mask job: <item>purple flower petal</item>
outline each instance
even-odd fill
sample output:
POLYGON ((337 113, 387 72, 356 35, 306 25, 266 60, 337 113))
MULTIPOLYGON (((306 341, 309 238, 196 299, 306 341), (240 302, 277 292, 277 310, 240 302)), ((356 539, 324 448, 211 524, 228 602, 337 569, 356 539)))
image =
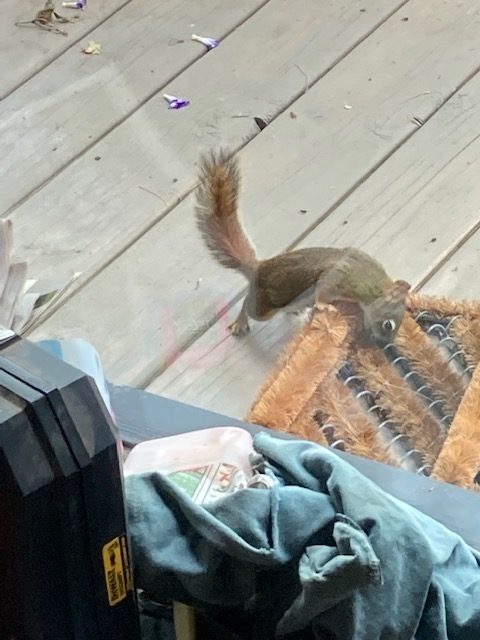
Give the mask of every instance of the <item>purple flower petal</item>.
POLYGON ((202 37, 195 34, 193 34, 191 38, 195 41, 199 42, 205 46, 206 46, 208 50, 210 50, 217 47, 218 46, 220 41, 217 39, 212 38, 208 37, 202 37))
POLYGON ((190 102, 188 99, 181 98, 171 95, 163 94, 163 98, 168 102, 168 109, 180 109, 189 106, 190 102))
POLYGON ((85 9, 87 4, 87 0, 75 0, 77 1, 72 1, 62 2, 62 6, 66 8, 69 8, 83 10, 85 9))

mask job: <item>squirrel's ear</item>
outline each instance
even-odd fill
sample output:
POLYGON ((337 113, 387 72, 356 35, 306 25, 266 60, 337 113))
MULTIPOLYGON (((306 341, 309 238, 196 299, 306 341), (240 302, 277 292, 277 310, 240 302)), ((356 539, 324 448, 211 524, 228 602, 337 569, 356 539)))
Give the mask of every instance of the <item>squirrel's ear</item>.
POLYGON ((404 302, 410 289, 411 289, 411 285, 407 282, 402 280, 398 280, 393 283, 389 293, 389 297, 393 300, 396 300, 404 302))

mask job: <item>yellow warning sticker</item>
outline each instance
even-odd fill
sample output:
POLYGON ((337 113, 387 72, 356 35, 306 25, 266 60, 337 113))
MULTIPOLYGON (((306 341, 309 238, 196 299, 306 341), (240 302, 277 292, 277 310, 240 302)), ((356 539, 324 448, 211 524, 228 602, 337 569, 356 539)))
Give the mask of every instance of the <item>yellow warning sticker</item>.
POLYGON ((131 579, 127 547, 125 536, 119 536, 104 545, 102 552, 108 598, 110 606, 114 606, 126 599, 128 591, 132 589, 132 579, 131 579))

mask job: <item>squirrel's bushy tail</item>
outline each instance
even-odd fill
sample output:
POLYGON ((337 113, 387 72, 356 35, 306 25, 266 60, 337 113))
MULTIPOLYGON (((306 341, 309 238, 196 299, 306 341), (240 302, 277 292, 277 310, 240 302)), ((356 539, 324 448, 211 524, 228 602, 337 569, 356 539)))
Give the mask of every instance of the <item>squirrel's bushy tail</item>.
POLYGON ((257 265, 257 259, 255 250, 242 228, 238 216, 238 202, 240 182, 240 175, 237 160, 223 151, 212 152, 201 157, 199 176, 201 183, 197 191, 196 219, 198 227, 208 248, 220 264, 227 268, 241 271, 245 276, 250 277, 255 272, 257 265))

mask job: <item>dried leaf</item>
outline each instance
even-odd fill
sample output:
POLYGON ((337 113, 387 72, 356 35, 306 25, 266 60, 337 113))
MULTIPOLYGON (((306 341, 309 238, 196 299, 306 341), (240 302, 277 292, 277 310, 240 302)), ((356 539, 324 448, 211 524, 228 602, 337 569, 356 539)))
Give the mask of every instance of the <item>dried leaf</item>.
POLYGON ((72 21, 62 16, 55 11, 55 7, 52 0, 46 0, 44 8, 39 10, 33 20, 16 22, 15 26, 26 26, 33 25, 40 28, 60 35, 67 36, 67 32, 60 29, 53 23, 57 22, 64 24, 65 23, 71 23, 72 21))

